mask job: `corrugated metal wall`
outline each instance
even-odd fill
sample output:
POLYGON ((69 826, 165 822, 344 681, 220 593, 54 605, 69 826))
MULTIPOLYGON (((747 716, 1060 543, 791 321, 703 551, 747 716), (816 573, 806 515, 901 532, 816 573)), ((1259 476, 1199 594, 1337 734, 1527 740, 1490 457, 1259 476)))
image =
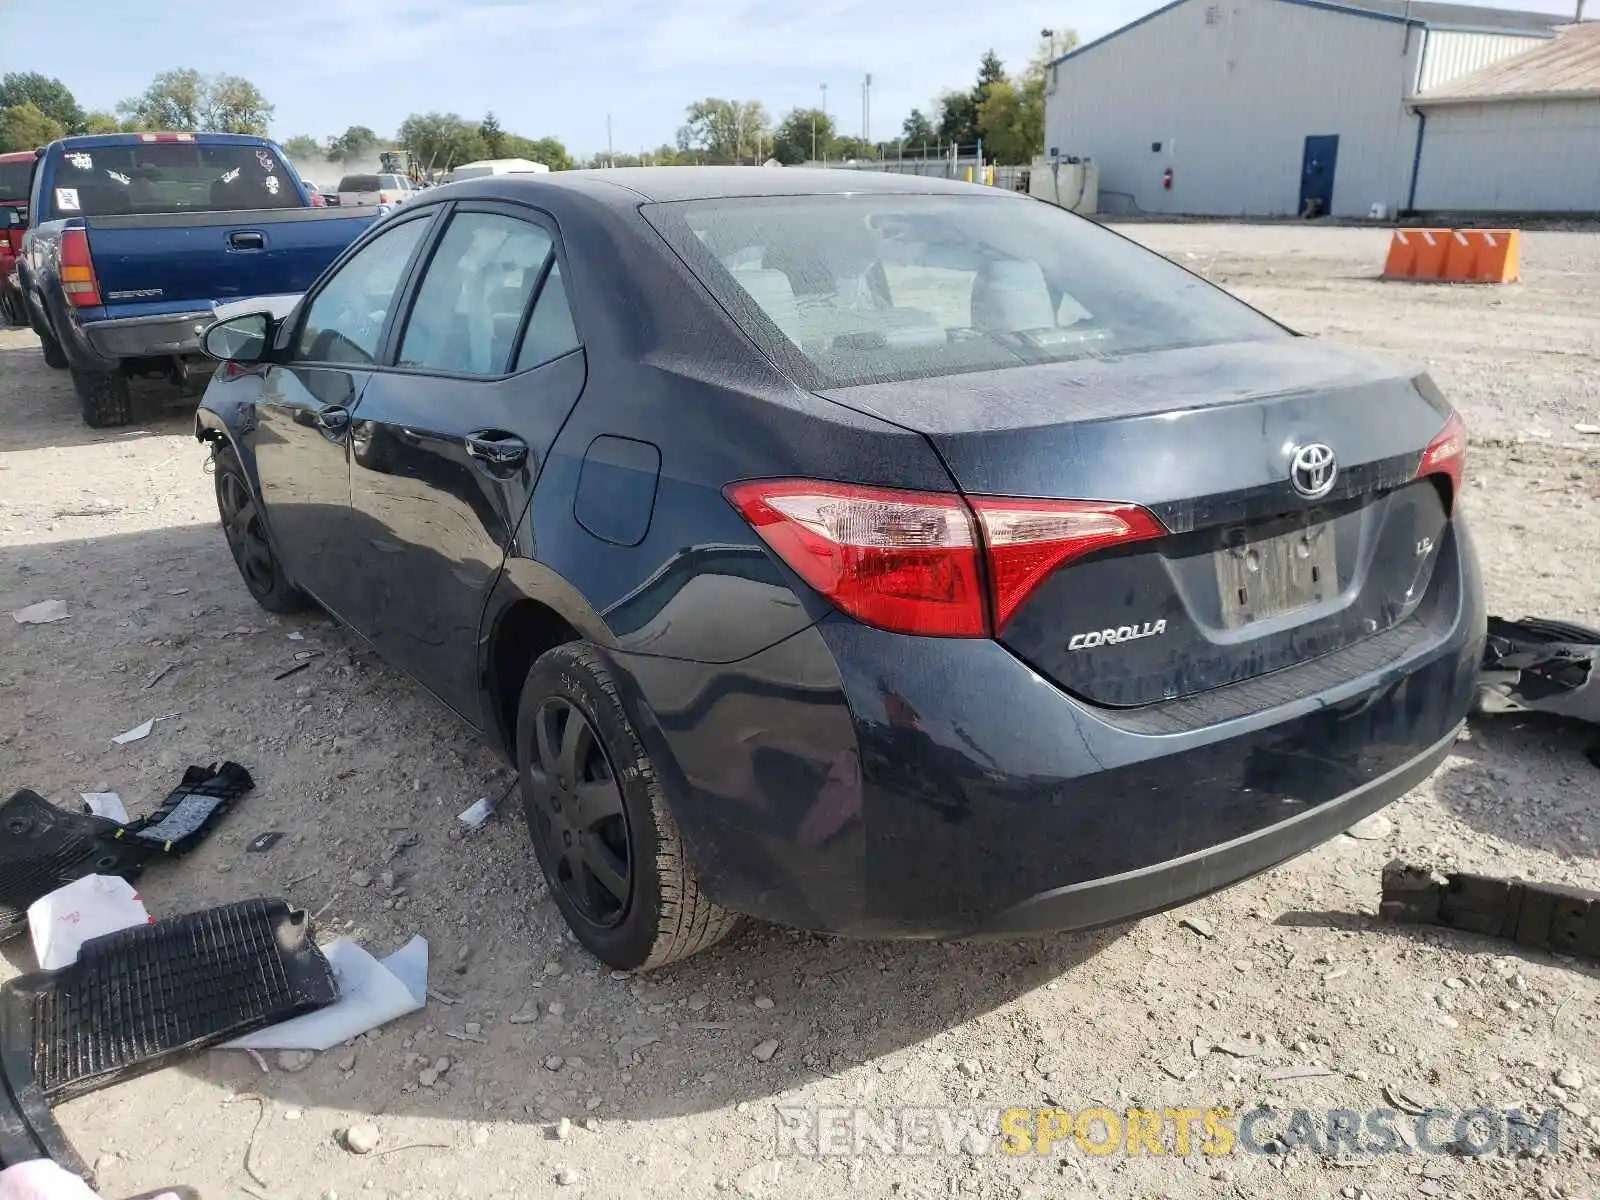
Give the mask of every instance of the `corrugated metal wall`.
POLYGON ((1340 137, 1332 206, 1335 215, 1365 215, 1375 201, 1395 212, 1408 188, 1416 122, 1401 103, 1419 74, 1421 32, 1397 22, 1358 17, 1282 0, 1187 0, 1059 64, 1046 111, 1046 151, 1092 158, 1101 168, 1101 210, 1224 215, 1274 215, 1298 212, 1304 142, 1307 136, 1336 134, 1340 137), (1162 190, 1162 173, 1171 167, 1174 187, 1162 190))
POLYGON ((1538 37, 1503 34, 1487 34, 1429 30, 1417 90, 1424 92, 1490 65, 1544 44, 1548 39, 1538 37))
POLYGON ((1445 212, 1600 212, 1600 100, 1535 101, 1441 107, 1429 110, 1415 203, 1421 210, 1445 212))

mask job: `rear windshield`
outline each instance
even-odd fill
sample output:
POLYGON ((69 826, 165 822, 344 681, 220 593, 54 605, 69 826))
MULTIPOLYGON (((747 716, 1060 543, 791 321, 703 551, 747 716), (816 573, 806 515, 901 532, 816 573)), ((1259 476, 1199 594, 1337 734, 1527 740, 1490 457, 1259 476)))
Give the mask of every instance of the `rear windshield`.
POLYGON ((378 175, 350 175, 343 178, 339 185, 338 190, 342 192, 374 192, 382 190, 378 175))
POLYGON ((0 200, 17 201, 26 201, 29 197, 33 160, 14 162, 0 162, 0 200))
POLYGON ((1091 357, 1111 357, 1166 349, 1288 336, 1279 325, 1154 253, 1053 205, 975 191, 971 196, 873 194, 719 199, 644 206, 644 213, 747 332, 804 385, 814 387, 909 379, 1091 357))
POLYGON ((166 143, 119 145, 70 150, 59 156, 45 203, 53 218, 139 214, 220 212, 233 210, 295 208, 302 205, 292 176, 273 151, 263 146, 166 143))

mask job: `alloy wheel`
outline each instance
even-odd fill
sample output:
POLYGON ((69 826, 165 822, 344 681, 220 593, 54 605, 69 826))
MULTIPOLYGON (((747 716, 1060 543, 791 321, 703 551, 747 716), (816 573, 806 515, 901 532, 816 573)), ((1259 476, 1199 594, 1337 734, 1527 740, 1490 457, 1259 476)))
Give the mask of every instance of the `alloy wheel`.
POLYGON ((271 549, 254 500, 242 478, 233 471, 219 472, 217 483, 220 514, 227 542, 239 568, 252 590, 262 592, 270 591, 275 581, 275 566, 271 549))
POLYGON ((529 817, 532 833, 542 850, 553 885, 560 889, 583 918, 600 929, 615 928, 627 914, 634 881, 628 822, 619 783, 589 719, 575 706, 561 697, 548 697, 536 710, 529 766, 529 817))

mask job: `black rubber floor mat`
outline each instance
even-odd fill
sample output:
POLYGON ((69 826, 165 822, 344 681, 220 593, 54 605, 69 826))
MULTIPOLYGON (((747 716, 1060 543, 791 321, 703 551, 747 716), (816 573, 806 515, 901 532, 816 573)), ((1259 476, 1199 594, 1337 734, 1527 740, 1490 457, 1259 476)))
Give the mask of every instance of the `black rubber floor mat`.
POLYGON ((104 818, 62 810, 31 790, 21 790, 0 806, 0 942, 27 930, 26 910, 33 902, 67 884, 90 874, 114 875, 134 879, 150 855, 147 847, 117 840, 122 826, 104 818))
POLYGON ((330 965, 311 939, 309 917, 281 900, 257 899, 185 915, 86 941, 74 966, 23 976, 0 988, 0 1038, 6 1073, 15 1095, 26 1090, 14 1071, 20 1066, 47 1103, 56 1103, 157 1069, 173 1058, 324 1007, 336 1001, 337 989, 330 965), (13 1057, 26 1047, 21 1064, 13 1057))

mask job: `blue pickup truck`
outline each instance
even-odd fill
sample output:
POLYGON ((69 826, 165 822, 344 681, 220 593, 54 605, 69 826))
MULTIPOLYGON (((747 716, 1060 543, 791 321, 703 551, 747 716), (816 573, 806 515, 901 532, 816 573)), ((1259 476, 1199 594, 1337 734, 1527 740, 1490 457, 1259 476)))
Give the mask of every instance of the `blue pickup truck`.
POLYGON ((313 207, 309 193, 277 145, 263 138, 228 134, 138 133, 63 138, 37 152, 18 274, 27 314, 49 366, 68 369, 87 424, 96 428, 123 425, 131 419, 130 377, 156 375, 184 383, 216 304, 254 297, 279 297, 303 292, 333 259, 379 215, 379 211, 313 207))

